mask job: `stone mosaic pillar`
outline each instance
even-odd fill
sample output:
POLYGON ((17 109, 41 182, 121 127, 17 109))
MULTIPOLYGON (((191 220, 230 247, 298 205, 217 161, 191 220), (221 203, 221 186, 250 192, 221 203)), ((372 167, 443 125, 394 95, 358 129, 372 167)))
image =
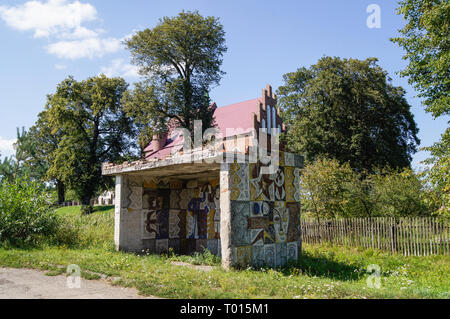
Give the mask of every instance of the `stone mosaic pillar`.
POLYGON ((303 165, 302 157, 286 152, 280 152, 279 166, 274 174, 263 174, 261 168, 265 166, 261 162, 255 163, 238 163, 222 164, 220 181, 221 199, 221 225, 222 259, 224 268, 253 266, 260 267, 264 266, 273 267, 285 266, 289 261, 297 261, 301 253, 300 204, 300 170, 303 165))
POLYGON ((233 266, 232 253, 232 246, 231 237, 232 233, 231 222, 231 202, 230 198, 231 194, 230 184, 231 186, 230 175, 230 164, 226 163, 221 164, 220 177, 220 209, 221 213, 220 218, 220 235, 221 247, 222 265, 225 269, 229 269, 233 266))

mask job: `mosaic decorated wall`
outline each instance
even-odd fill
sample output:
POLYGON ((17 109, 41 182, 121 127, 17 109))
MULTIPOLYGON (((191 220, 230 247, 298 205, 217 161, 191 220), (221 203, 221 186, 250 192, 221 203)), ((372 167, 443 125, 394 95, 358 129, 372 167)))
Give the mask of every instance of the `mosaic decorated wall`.
POLYGON ((276 267, 284 265, 289 261, 297 260, 301 250, 300 221, 300 169, 303 165, 302 158, 290 153, 280 152, 280 165, 276 173, 263 175, 260 169, 263 164, 235 163, 229 165, 230 194, 231 246, 231 264, 241 266, 247 265, 276 267))
POLYGON ((220 255, 220 218, 219 195, 219 180, 215 179, 206 182, 190 181, 186 183, 180 182, 163 183, 159 181, 131 176, 124 176, 119 179, 119 188, 121 188, 121 199, 116 207, 116 246, 121 249, 140 252, 145 251, 157 253, 167 252, 171 248, 175 253, 184 254, 190 254, 196 252, 201 252, 207 247, 213 254, 220 255))

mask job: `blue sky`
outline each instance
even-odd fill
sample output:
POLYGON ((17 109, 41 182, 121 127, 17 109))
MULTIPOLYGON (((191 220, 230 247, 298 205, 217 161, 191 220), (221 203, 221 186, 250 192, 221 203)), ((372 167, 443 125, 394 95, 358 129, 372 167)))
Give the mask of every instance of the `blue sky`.
MULTIPOLYGON (((224 57, 223 69, 226 73, 219 86, 211 92, 211 98, 220 106, 258 97, 265 84, 269 83, 276 89, 282 82, 282 75, 303 66, 308 67, 324 55, 363 59, 370 57, 377 57, 381 66, 388 71, 395 85, 404 87, 420 130, 421 146, 427 146, 437 141, 447 126, 448 118, 434 119, 424 111, 417 94, 404 78, 400 78, 396 73, 407 65, 402 59, 403 51, 390 41, 404 23, 401 16, 396 15, 397 2, 390 0, 317 0, 313 1, 287 0, 274 1, 234 0, 221 1, 205 0, 136 0, 122 1, 92 0, 36 0, 30 1, 2 0, 0 4, 0 36, 3 45, 0 54, 0 151, 3 156, 12 154, 11 146, 16 134, 16 127, 31 127, 45 104, 47 94, 54 92, 57 84, 70 74, 79 80, 102 73, 112 76, 122 76, 130 83, 138 81, 135 67, 130 64, 129 54, 121 43, 123 39, 138 30, 154 27, 160 17, 177 15, 181 10, 198 10, 203 15, 219 16, 226 32, 228 51, 224 57), (365 11, 370 4, 377 4, 381 9, 381 28, 368 28, 366 22, 369 14, 365 11)), ((417 167, 427 154, 419 151, 414 158, 413 166, 417 167)))

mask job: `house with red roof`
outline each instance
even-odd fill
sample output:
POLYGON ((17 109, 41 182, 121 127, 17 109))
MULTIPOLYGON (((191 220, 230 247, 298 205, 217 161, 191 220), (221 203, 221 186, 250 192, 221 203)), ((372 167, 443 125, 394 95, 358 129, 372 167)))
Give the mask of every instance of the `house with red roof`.
POLYGON ((146 148, 144 159, 131 163, 115 164, 107 163, 103 164, 103 175, 116 176, 115 225, 115 243, 117 249, 138 252, 164 253, 170 249, 179 254, 189 254, 206 250, 221 257, 224 268, 252 265, 277 267, 298 259, 301 253, 300 218, 300 171, 303 166, 303 157, 289 152, 279 142, 279 134, 286 130, 277 106, 277 98, 269 84, 258 98, 221 107, 214 105, 215 126, 200 136, 200 143, 190 141, 191 134, 172 124, 164 134, 155 137, 146 148))

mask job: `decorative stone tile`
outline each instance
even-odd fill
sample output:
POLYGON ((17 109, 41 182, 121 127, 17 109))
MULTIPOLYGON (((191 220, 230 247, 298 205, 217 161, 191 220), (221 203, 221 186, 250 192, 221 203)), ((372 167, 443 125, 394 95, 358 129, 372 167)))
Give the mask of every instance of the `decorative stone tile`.
POLYGON ((144 188, 155 189, 159 188, 158 187, 158 186, 152 178, 144 178, 143 180, 143 184, 144 188))
POLYGON ((167 253, 168 252, 169 240, 167 239, 157 239, 156 242, 155 248, 155 252, 159 254, 163 253, 167 253))
POLYGON ((252 229, 251 231, 250 229, 251 239, 251 245, 254 246, 263 246, 264 244, 264 238, 265 230, 263 229, 252 229))
POLYGON ((296 201, 294 196, 296 191, 296 189, 294 186, 294 168, 292 167, 284 167, 285 177, 285 183, 286 201, 289 202, 294 202, 296 201))
POLYGON ((253 247, 252 245, 252 266, 257 267, 262 267, 266 264, 265 263, 264 246, 258 246, 254 245, 253 247))
POLYGON ((207 242, 207 249, 214 255, 218 255, 219 241, 220 240, 214 239, 208 239, 207 242))
POLYGON ((186 224, 187 234, 187 238, 191 239, 195 239, 198 238, 198 232, 197 217, 195 212, 193 211, 188 211, 186 215, 187 217, 186 224))
POLYGON ((274 227, 275 231, 276 241, 278 243, 282 242, 286 242, 287 238, 287 234, 289 225, 289 212, 287 208, 286 207, 286 203, 284 202, 275 202, 275 204, 273 216, 274 227))
POLYGON ((157 235, 158 233, 159 235, 159 226, 157 216, 157 212, 155 211, 143 210, 142 213, 142 238, 145 239, 156 239, 157 235))
POLYGON ((298 246, 297 242, 291 242, 287 243, 287 260, 290 261, 297 261, 298 259, 298 246))
POLYGON ((275 201, 284 201, 286 197, 285 186, 285 176, 284 169, 283 167, 279 167, 277 171, 274 175, 274 191, 275 201))
POLYGON ((301 177, 300 179, 301 172, 299 168, 295 168, 294 171, 294 182, 293 182, 295 190, 294 197, 294 198, 296 202, 300 202, 301 198, 301 191, 300 187, 301 177))
POLYGON ((289 226, 287 232, 287 239, 286 237, 287 242, 292 242, 296 241, 301 237, 300 234, 300 208, 298 203, 287 203, 287 207, 289 214, 289 226))
POLYGON ((186 233, 186 218, 187 218, 186 214, 187 214, 185 210, 179 210, 178 212, 179 226, 180 230, 179 231, 179 238, 185 239, 187 238, 186 233))
POLYGON ((284 162, 285 166, 295 167, 296 165, 295 155, 292 153, 288 152, 284 152, 284 162))
POLYGON ((198 227, 197 229, 198 233, 197 234, 197 238, 202 239, 207 239, 207 211, 203 210, 199 210, 198 212, 197 210, 197 223, 198 227))
POLYGON ((250 246, 244 246, 242 247, 237 247, 237 260, 236 262, 238 266, 245 267, 252 264, 252 247, 250 246))
POLYGON ((146 209, 155 210, 159 210, 163 209, 163 196, 161 196, 158 190, 153 190, 145 189, 143 192, 143 200, 142 198, 143 203, 143 207, 146 209))
POLYGON ((265 245, 264 248, 264 264, 269 267, 275 268, 276 262, 276 255, 275 244, 271 244, 269 245, 265 245))
POLYGON ((283 266, 287 264, 287 244, 285 243, 277 243, 276 245, 275 243, 276 253, 276 267, 278 267, 283 266))
POLYGON ((208 212, 207 221, 207 238, 210 239, 219 239, 220 237, 220 209, 219 212, 216 212, 216 209, 213 209, 208 212))
POLYGON ((168 239, 169 237, 169 211, 167 210, 162 210, 157 212, 157 220, 159 228, 159 231, 156 236, 156 239, 168 239))
POLYGON ((170 210, 169 213, 169 238, 180 238, 180 231, 181 229, 180 220, 179 216, 180 212, 179 210, 170 210))
POLYGON ((248 163, 230 163, 230 175, 231 183, 230 187, 231 191, 231 200, 247 201, 250 200, 249 174, 249 167, 248 163))
POLYGON ((181 195, 181 190, 171 190, 170 195, 170 209, 180 209, 181 195))
POLYGON ((247 218, 250 217, 250 202, 241 202, 231 201, 231 230, 232 228, 231 236, 231 240, 232 246, 238 247, 239 246, 246 246, 250 245, 250 233, 248 230, 248 222, 247 218))
POLYGON ((193 189, 182 189, 180 193, 180 198, 179 205, 180 209, 188 209, 188 205, 190 201, 194 198, 195 198, 195 193, 193 189))
POLYGON ((142 202, 143 188, 141 187, 130 187, 131 193, 130 191, 129 198, 129 204, 128 209, 132 211, 137 210, 141 210, 142 208, 142 202))
POLYGON ((264 233, 264 244, 274 244, 276 241, 276 235, 274 226, 272 221, 268 228, 264 233))
POLYGON ((299 168, 303 168, 304 166, 304 157, 296 154, 294 154, 295 163, 295 167, 299 168))
POLYGON ((260 165, 251 163, 250 165, 249 163, 250 186, 250 199, 253 201, 261 201, 263 200, 262 189, 262 176, 260 173, 260 165))

